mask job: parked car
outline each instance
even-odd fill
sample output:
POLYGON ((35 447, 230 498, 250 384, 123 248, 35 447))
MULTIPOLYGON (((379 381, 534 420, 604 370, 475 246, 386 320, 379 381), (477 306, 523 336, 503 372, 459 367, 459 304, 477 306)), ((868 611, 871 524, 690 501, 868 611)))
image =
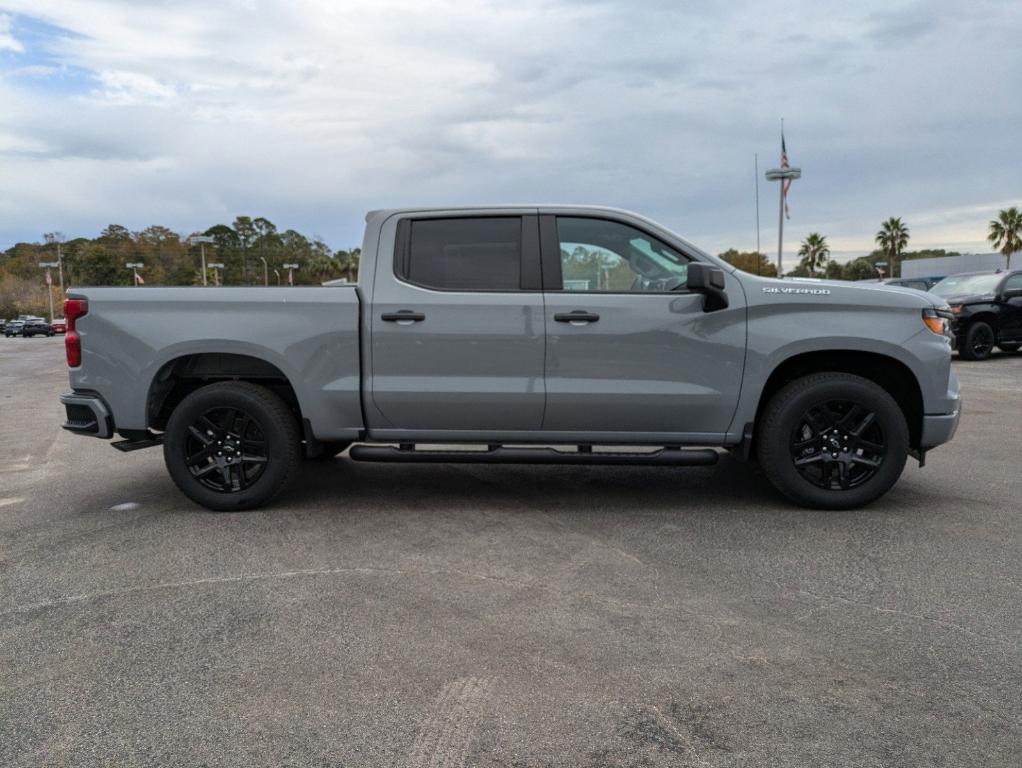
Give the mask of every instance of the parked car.
POLYGON ((4 336, 9 338, 11 337, 20 335, 22 328, 25 324, 24 321, 18 320, 12 320, 7 322, 3 330, 4 336))
POLYGON ((58 334, 62 334, 66 333, 66 322, 64 318, 57 318, 51 323, 51 327, 54 333, 58 334))
POLYGON ((947 301, 954 315, 952 330, 956 337, 960 358, 967 360, 984 360, 990 356, 995 345, 1005 352, 1014 353, 1022 347, 1022 270, 966 273, 945 278, 932 289, 933 293, 947 301))
POLYGON ((249 509, 269 501, 295 477, 300 457, 333 456, 351 446, 349 457, 357 461, 408 462, 705 465, 717 462, 720 447, 759 461, 772 485, 795 503, 817 508, 852 508, 876 500, 896 482, 910 453, 922 463, 928 450, 951 439, 959 421, 959 384, 951 365, 950 310, 931 294, 838 282, 763 278, 742 272, 641 216, 609 208, 533 207, 385 210, 368 214, 358 286, 291 288, 72 288, 65 306, 71 391, 62 396, 68 431, 105 438, 120 434, 122 451, 162 444, 167 470, 183 494, 213 510, 249 509), (478 450, 419 448, 435 443, 479 444, 478 450))
POLYGON ((20 335, 27 338, 39 335, 51 337, 55 334, 50 324, 44 320, 33 320, 25 322, 20 331, 20 335))

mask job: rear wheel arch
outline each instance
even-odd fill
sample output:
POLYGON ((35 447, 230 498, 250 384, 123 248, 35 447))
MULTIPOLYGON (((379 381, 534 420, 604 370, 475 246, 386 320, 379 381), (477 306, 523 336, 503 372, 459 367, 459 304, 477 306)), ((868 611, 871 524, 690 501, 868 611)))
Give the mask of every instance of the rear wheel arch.
POLYGON ((292 411, 301 424, 302 412, 298 396, 289 378, 280 368, 266 360, 253 355, 230 353, 203 352, 183 355, 172 359, 162 365, 150 383, 146 403, 146 421, 149 428, 164 430, 172 412, 190 393, 210 384, 226 381, 244 381, 264 387, 278 396, 292 411))
MULTIPOLYGON (((803 353, 787 358, 774 368, 760 394, 754 425, 761 424, 766 405, 785 386, 793 381, 813 374, 830 372, 851 374, 872 381, 882 387, 892 395, 904 414, 909 429, 910 445, 914 448, 918 448, 921 437, 924 410, 922 392, 917 379, 910 368, 896 358, 880 353, 851 350, 829 350, 803 353)), ((753 432, 754 448, 756 428, 753 432)))

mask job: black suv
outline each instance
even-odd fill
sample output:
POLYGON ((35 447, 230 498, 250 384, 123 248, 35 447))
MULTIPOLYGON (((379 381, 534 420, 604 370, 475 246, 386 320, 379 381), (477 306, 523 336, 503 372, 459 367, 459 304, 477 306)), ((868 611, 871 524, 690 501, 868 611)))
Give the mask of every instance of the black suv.
POLYGON ((1022 270, 968 273, 950 276, 932 288, 931 292, 945 299, 956 316, 952 324, 961 358, 968 360, 982 360, 989 357, 995 345, 1005 352, 1016 352, 1022 345, 1022 270))
POLYGON ((54 332, 51 326, 48 322, 36 320, 31 320, 25 322, 20 331, 20 335, 27 338, 37 335, 53 336, 54 332))

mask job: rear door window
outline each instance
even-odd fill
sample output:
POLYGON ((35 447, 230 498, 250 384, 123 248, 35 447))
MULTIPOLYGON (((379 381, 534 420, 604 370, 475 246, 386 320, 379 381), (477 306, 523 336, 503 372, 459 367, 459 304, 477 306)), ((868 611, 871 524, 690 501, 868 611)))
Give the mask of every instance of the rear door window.
POLYGON ((482 290, 497 291, 516 291, 522 289, 522 261, 523 221, 520 216, 421 219, 402 221, 399 226, 396 253, 396 272, 400 278, 420 286, 443 290, 466 291, 482 290))

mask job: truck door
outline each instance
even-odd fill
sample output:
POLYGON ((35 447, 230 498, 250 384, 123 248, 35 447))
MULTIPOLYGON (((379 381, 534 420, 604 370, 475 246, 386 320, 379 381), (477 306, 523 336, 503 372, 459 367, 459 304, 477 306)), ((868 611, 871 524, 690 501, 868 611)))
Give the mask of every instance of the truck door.
POLYGON ((1000 328, 1001 338, 1014 341, 1022 341, 1022 273, 1008 276, 1001 290, 1003 304, 1001 310, 1000 328))
POLYGON ((377 260, 371 308, 371 402, 383 420, 374 434, 388 429, 422 432, 520 431, 540 429, 544 405, 544 317, 541 285, 537 216, 485 211, 478 215, 416 215, 385 224, 377 260))
POLYGON ((541 215, 540 219, 546 305, 547 335, 546 370, 547 402, 543 430, 615 433, 621 437, 663 434, 686 435, 686 439, 715 441, 728 429, 737 405, 743 372, 746 338, 745 296, 735 277, 726 275, 730 307, 704 313, 702 296, 685 291, 687 267, 692 258, 635 225, 609 217, 541 215))

